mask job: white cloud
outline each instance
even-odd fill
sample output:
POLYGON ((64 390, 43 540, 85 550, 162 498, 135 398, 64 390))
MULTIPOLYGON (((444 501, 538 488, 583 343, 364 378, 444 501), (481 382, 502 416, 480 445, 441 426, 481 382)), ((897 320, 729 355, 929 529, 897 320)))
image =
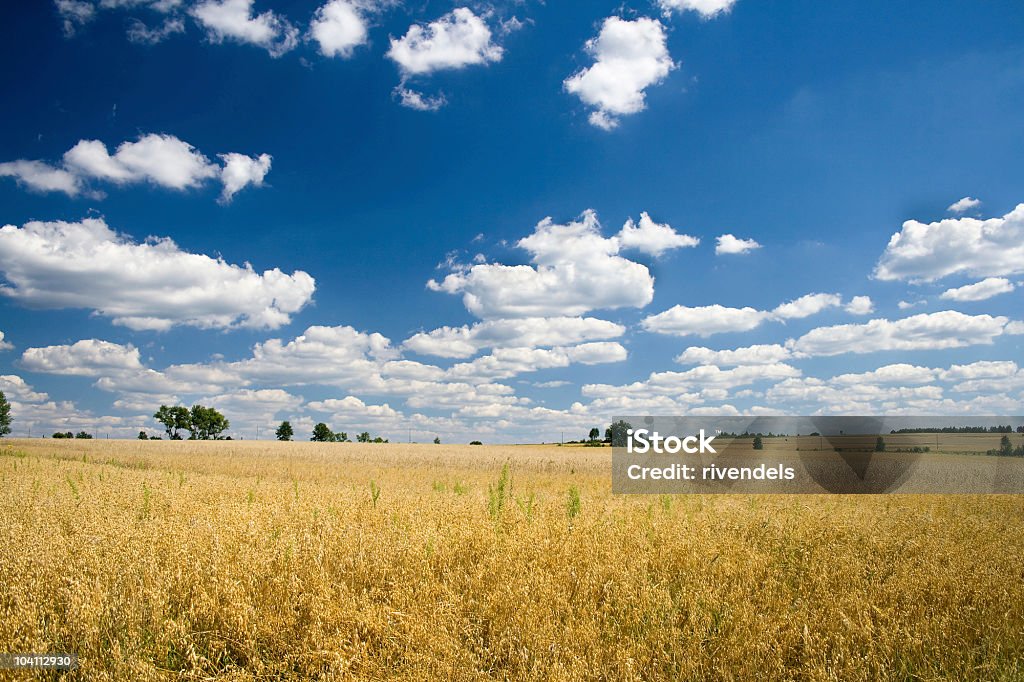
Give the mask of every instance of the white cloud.
POLYGON ((1006 333, 1012 333, 1007 317, 986 315, 971 316, 955 311, 943 311, 916 315, 893 321, 883 318, 875 319, 863 324, 848 324, 817 328, 798 338, 787 342, 787 346, 797 355, 810 356, 828 356, 849 353, 864 353, 899 350, 933 350, 992 344, 995 338, 1006 333))
MULTIPOLYGON (((250 184, 260 186, 270 167, 271 157, 265 153, 255 158, 236 153, 219 154, 225 166, 219 167, 191 145, 172 135, 146 134, 133 142, 127 141, 120 144, 112 156, 104 143, 98 140, 81 140, 64 154, 60 166, 40 161, 19 160, 0 164, 0 176, 14 177, 29 189, 45 192, 59 191, 73 197, 83 193, 90 181, 106 182, 121 185, 144 182, 175 190, 184 190, 198 187, 211 179, 220 179, 224 186, 222 200, 227 201, 239 190, 250 184)), ((95 191, 90 196, 99 196, 95 191)))
POLYGON ((277 57, 293 49, 298 42, 298 30, 284 18, 269 10, 257 15, 253 13, 253 0, 204 0, 191 8, 190 13, 206 31, 210 42, 218 43, 228 40, 254 45, 266 49, 272 57, 277 57))
POLYGON ((595 309, 645 306, 653 299, 653 279, 647 267, 619 256, 622 235, 608 238, 602 236, 596 214, 588 209, 578 221, 560 225, 547 218, 537 224, 532 234, 518 241, 515 245, 530 253, 533 265, 478 264, 471 266, 453 265, 453 271, 440 282, 432 280, 427 285, 433 290, 453 294, 462 293, 465 306, 473 314, 482 318, 578 316, 595 309))
POLYGON ((0 331, 0 351, 10 350, 15 347, 10 343, 5 340, 5 336, 4 332, 0 331))
POLYGON ((939 297, 943 299, 958 301, 979 301, 988 299, 1000 294, 1012 292, 1016 287, 1014 283, 1004 278, 990 277, 976 283, 946 290, 939 297))
POLYGON ((764 344, 728 350, 714 350, 704 347, 689 347, 683 353, 676 357, 675 361, 681 364, 691 364, 725 366, 755 365, 774 364, 790 358, 792 354, 786 347, 776 344, 764 344))
POLYGON ((677 248, 696 247, 701 241, 697 238, 689 235, 677 233, 670 225, 655 223, 646 212, 642 212, 639 224, 634 223, 632 219, 628 219, 619 234, 619 238, 622 248, 633 249, 657 257, 669 250, 677 248))
POLYGON ((262 186, 264 178, 271 168, 272 157, 267 154, 262 154, 256 158, 236 153, 219 154, 224 163, 221 175, 223 186, 221 201, 225 203, 229 202, 237 192, 249 185, 262 186))
POLYGON ((919 306, 926 305, 928 301, 924 300, 912 301, 900 300, 897 304, 898 309, 905 310, 913 308, 919 306))
POLYGON ((537 347, 565 346, 588 341, 620 337, 625 331, 625 326, 595 318, 571 317, 543 318, 533 317, 492 320, 461 327, 442 327, 429 332, 419 332, 403 342, 403 348, 422 354, 451 358, 467 358, 486 348, 537 347))
POLYGON ((677 305, 661 313, 647 317, 641 322, 641 326, 647 331, 678 336, 696 335, 705 337, 716 333, 749 331, 757 327, 771 315, 767 312, 758 310, 752 307, 732 308, 715 304, 707 306, 692 307, 677 305))
POLYGON ((901 231, 892 236, 874 271, 874 276, 881 280, 933 281, 954 274, 961 273, 980 277, 999 276, 1024 272, 1024 204, 1020 204, 1014 210, 1002 217, 983 220, 968 217, 952 218, 926 224, 913 220, 905 221, 901 231))
POLYGON ((853 315, 866 315, 874 312, 874 305, 871 298, 867 296, 855 296, 845 305, 845 311, 853 315))
POLYGON ((63 29, 65 36, 70 37, 74 35, 78 28, 90 22, 95 17, 95 7, 92 3, 81 0, 55 0, 55 5, 62 20, 63 29))
POLYGON ((19 376, 15 375, 0 375, 0 392, 3 392, 6 398, 11 401, 28 402, 32 402, 37 403, 49 400, 48 394, 36 391, 19 376))
POLYGON ((440 70, 457 69, 500 61, 503 54, 502 48, 492 42, 492 34, 485 21, 468 8, 460 7, 425 25, 413 24, 402 38, 391 38, 390 47, 386 56, 395 62, 405 76, 426 75, 440 70))
POLYGON ((49 308, 86 308, 132 329, 164 330, 176 325, 210 328, 252 327, 273 329, 289 322, 293 314, 309 303, 316 285, 311 276, 299 270, 289 276, 276 268, 258 274, 250 265, 238 266, 204 255, 183 251, 169 238, 151 238, 140 244, 111 230, 102 219, 85 219, 80 222, 28 222, 21 228, 9 224, 0 229, 0 269, 9 284, 0 288, 0 294, 30 306, 49 308))
POLYGON ((939 370, 903 363, 897 363, 880 367, 871 371, 859 373, 849 373, 833 377, 830 381, 835 384, 846 386, 879 385, 886 384, 928 384, 934 382, 939 374, 939 370))
POLYGON ((310 36, 318 44, 320 53, 325 56, 347 58, 351 56, 356 48, 368 42, 368 27, 363 4, 350 0, 331 0, 318 8, 310 24, 310 36))
POLYGON ((699 13, 705 19, 711 18, 719 14, 726 13, 730 11, 736 0, 658 0, 658 3, 664 13, 668 15, 675 11, 677 12, 692 11, 699 13))
POLYGON ((964 197, 949 206, 946 210, 953 213, 962 214, 981 205, 981 201, 972 197, 964 197))
POLYGON ((645 89, 661 82, 675 66, 668 51, 665 29, 659 21, 643 17, 631 21, 616 17, 608 17, 604 21, 598 36, 587 41, 584 48, 594 59, 594 63, 565 79, 563 85, 566 91, 577 96, 586 104, 595 109, 588 119, 597 127, 607 130, 617 127, 620 117, 637 113, 646 108, 645 89))
POLYGON ((715 251, 716 255, 731 254, 744 254, 756 249, 762 248, 762 245, 753 239, 740 239, 731 234, 724 234, 716 238, 716 246, 715 251))
POLYGON ((53 167, 41 161, 17 160, 16 161, 0 163, 0 177, 13 177, 22 185, 31 190, 42 192, 59 191, 73 197, 82 191, 82 186, 79 176, 65 169, 53 167))
POLYGON ((645 330, 656 333, 680 336, 695 335, 704 337, 719 333, 749 331, 770 320, 781 321, 806 318, 826 309, 841 306, 842 300, 838 294, 812 293, 779 305, 772 311, 758 310, 752 307, 736 308, 726 307, 718 304, 694 307, 677 305, 663 312, 647 317, 640 324, 645 330))
POLYGON ((772 312, 772 317, 779 319, 802 319, 818 313, 828 308, 841 306, 841 298, 838 294, 815 293, 805 295, 797 299, 779 305, 772 312))
MULTIPOLYGON (((386 403, 378 405, 368 404, 354 396, 347 396, 341 399, 329 399, 311 402, 308 405, 310 409, 320 412, 331 413, 334 419, 343 423, 357 423, 361 426, 379 426, 382 421, 389 425, 395 421, 402 418, 402 414, 386 403)), ((350 433, 350 438, 355 440, 355 433, 350 433)))
POLYGON ((131 21, 127 30, 127 37, 131 42, 151 45, 159 43, 171 36, 185 31, 185 21, 179 17, 169 17, 163 21, 159 27, 151 28, 137 18, 131 21))
POLYGON ((66 375, 89 376, 100 376, 105 374, 138 371, 143 369, 138 349, 130 345, 123 345, 95 339, 85 339, 70 345, 59 345, 29 348, 24 351, 20 364, 29 371, 66 375))
POLYGON ((429 96, 400 84, 394 91, 394 95, 398 97, 402 106, 420 111, 436 111, 442 108, 448 102, 443 95, 429 96))
POLYGON ((617 342, 592 342, 569 347, 548 349, 532 348, 495 348, 490 355, 479 357, 470 362, 454 364, 445 374, 448 379, 466 381, 473 383, 509 378, 519 374, 547 369, 566 367, 573 363, 592 365, 624 361, 628 355, 626 349, 617 342))
POLYGON ((235 418, 231 419, 233 426, 238 427, 240 422, 249 422, 260 419, 265 424, 281 412, 297 410, 304 402, 302 397, 294 395, 282 389, 240 389, 230 392, 201 398, 196 402, 217 409, 226 415, 240 415, 243 419, 235 418))
MULTIPOLYGON (((729 389, 762 381, 776 381, 801 375, 800 370, 781 362, 749 366, 740 366, 725 370, 713 365, 703 365, 681 372, 657 372, 650 374, 647 380, 625 385, 587 384, 582 387, 582 394, 593 398, 648 397, 660 395, 682 398, 689 402, 701 401, 699 393, 710 389, 729 389)), ((716 393, 716 399, 721 399, 721 393, 716 393)))

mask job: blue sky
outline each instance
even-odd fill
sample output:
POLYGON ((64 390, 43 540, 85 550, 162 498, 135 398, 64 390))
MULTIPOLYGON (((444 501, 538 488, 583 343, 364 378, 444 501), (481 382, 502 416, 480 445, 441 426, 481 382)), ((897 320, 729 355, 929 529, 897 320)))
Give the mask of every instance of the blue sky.
POLYGON ((122 437, 157 428, 149 416, 161 402, 212 403, 231 418, 234 436, 250 438, 289 418, 303 435, 314 422, 420 440, 541 441, 578 433, 625 413, 1020 413, 1024 388, 1020 282, 1024 267, 1021 117, 1024 106, 1024 9, 1012 2, 852 3, 661 0, 638 3, 407 3, 377 0, 59 0, 54 3, 15 3, 1 8, 5 124, 0 131, 0 388, 15 405, 15 435, 81 428, 122 437))

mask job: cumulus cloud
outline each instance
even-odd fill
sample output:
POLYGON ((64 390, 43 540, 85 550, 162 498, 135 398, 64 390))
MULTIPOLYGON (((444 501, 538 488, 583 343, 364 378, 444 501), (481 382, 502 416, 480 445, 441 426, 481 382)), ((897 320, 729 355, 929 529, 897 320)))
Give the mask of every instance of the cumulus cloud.
POLYGON ((866 315, 874 312, 874 304, 871 298, 867 296, 855 296, 845 305, 845 311, 853 315, 866 315))
POLYGON ((318 8, 310 24, 310 36, 318 45, 320 53, 325 56, 347 58, 351 56, 356 48, 368 43, 368 28, 364 4, 350 0, 331 0, 318 8))
POLYGON ((677 336, 697 335, 704 337, 719 333, 749 331, 758 327, 767 320, 782 321, 792 319, 801 319, 841 305, 842 299, 838 294, 812 293, 779 305, 771 311, 759 310, 752 307, 736 308, 726 307, 718 304, 694 307, 677 305, 663 312, 647 317, 640 324, 646 331, 677 336))
MULTIPOLYGON (((175 190, 198 188, 211 179, 219 179, 224 185, 222 200, 227 202, 236 192, 251 184, 259 187, 270 168, 271 158, 267 153, 254 158, 238 153, 219 154, 224 166, 218 166, 191 145, 172 135, 147 134, 134 141, 120 143, 112 156, 104 143, 98 140, 81 140, 64 154, 60 165, 39 161, 18 160, 0 164, 0 176, 14 177, 19 183, 32 190, 43 192, 59 191, 73 197, 86 192, 90 182, 110 183, 118 186, 143 182, 175 190)), ((95 192, 89 192, 90 196, 100 196, 95 192)))
POLYGON ((848 324, 817 328, 798 338, 787 342, 787 346, 797 355, 810 356, 829 356, 847 353, 867 353, 885 351, 932 350, 964 347, 972 345, 991 345, 996 337, 1018 332, 1007 317, 986 315, 971 316, 955 311, 946 311, 920 314, 894 321, 882 318, 872 320, 863 324, 848 324))
POLYGON ((615 338, 621 336, 626 330, 622 325, 595 318, 573 317, 531 317, 483 321, 470 326, 443 327, 427 332, 417 333, 403 343, 403 348, 422 354, 450 358, 469 358, 485 348, 502 348, 527 347, 531 348, 572 345, 587 341, 615 338))
POLYGON ((724 234, 716 238, 716 246, 715 251, 716 255, 737 254, 744 254, 756 249, 762 248, 762 245, 753 239, 740 239, 731 234, 724 234))
POLYGON ((471 362, 454 364, 446 373, 446 378, 474 383, 510 378, 519 374, 554 368, 566 367, 573 363, 592 365, 624 361, 629 356, 626 350, 621 344, 614 342, 592 342, 564 348, 543 349, 539 348, 496 348, 491 354, 477 358, 471 362))
POLYGON ((313 278, 300 270, 288 276, 277 268, 258 273, 248 264, 240 266, 204 255, 182 251, 170 238, 150 238, 141 244, 111 230, 102 219, 85 219, 80 222, 29 222, 20 228, 9 224, 0 229, 0 269, 8 283, 0 287, 0 294, 31 307, 54 308, 85 308, 134 330, 166 330, 178 324, 203 328, 276 328, 289 322, 292 315, 309 303, 316 285, 313 278))
POLYGON ((5 340, 5 336, 4 332, 0 331, 0 351, 11 350, 14 346, 10 343, 5 340))
POLYGON ((678 363, 683 364, 716 365, 720 367, 729 366, 774 364, 790 358, 792 354, 790 350, 779 344, 763 344, 728 350, 714 350, 704 347, 689 347, 674 360, 678 363))
POLYGON ((100 376, 105 374, 137 371, 143 369, 138 349, 130 345, 123 345, 96 339, 79 340, 71 345, 59 345, 29 348, 24 351, 21 361, 22 366, 29 371, 66 375, 89 376, 100 376))
POLYGON ((270 170, 272 158, 269 154, 262 154, 256 158, 237 153, 219 154, 224 163, 221 173, 223 188, 220 201, 228 204, 237 192, 250 185, 261 186, 266 175, 270 170))
POLYGON ((947 209, 947 211, 958 214, 962 214, 981 205, 981 201, 972 197, 964 197, 950 205, 947 209))
POLYGON ((587 209, 578 220, 562 225, 547 217, 537 224, 533 233, 517 242, 516 246, 530 253, 532 265, 511 266, 493 263, 480 263, 470 266, 451 263, 453 271, 440 282, 430 280, 428 288, 452 294, 462 293, 465 307, 475 315, 485 319, 523 317, 555 317, 578 316, 594 309, 645 306, 652 300, 654 280, 646 266, 620 256, 626 240, 650 253, 690 245, 691 238, 671 232, 666 224, 645 229, 627 222, 620 234, 604 238, 595 212, 587 209))
POLYGON ((646 89, 663 81, 675 66, 667 47, 667 36, 663 25, 658 20, 642 17, 631 21, 616 17, 608 17, 604 21, 598 36, 587 41, 585 49, 595 62, 564 80, 563 86, 568 93, 576 95, 587 105, 594 108, 588 120, 597 127, 610 131, 618 126, 620 117, 637 113, 646 108, 645 93, 646 89))
POLYGON ((485 21, 468 8, 463 7, 455 9, 436 20, 425 25, 413 24, 402 38, 391 38, 387 56, 397 64, 404 75, 409 76, 425 75, 441 70, 459 69, 474 65, 481 65, 502 60, 503 49, 492 42, 492 33, 485 21))
POLYGON ((699 238, 684 234, 677 233, 670 225, 655 223, 646 212, 642 212, 639 223, 635 223, 630 217, 627 221, 619 234, 620 243, 623 248, 632 249, 657 257, 669 250, 677 248, 696 247, 700 242, 699 238))
POLYGON ((722 391, 763 381, 777 381, 802 375, 798 369, 783 363, 769 363, 749 366, 740 366, 725 370, 713 365, 703 365, 681 372, 652 372, 646 380, 624 385, 587 384, 582 387, 582 394, 589 397, 617 399, 623 397, 645 398, 652 396, 667 396, 691 402, 702 401, 701 392, 715 389, 714 399, 722 399, 722 391))
POLYGON ((913 220, 905 221, 900 232, 893 234, 874 271, 874 277, 881 280, 933 281, 958 273, 980 277, 1002 276, 1024 272, 1024 204, 1020 204, 1001 218, 979 219, 969 217, 951 218, 931 223, 923 223, 913 220))
POLYGON ((294 48, 298 41, 298 29, 281 16, 269 10, 255 15, 253 9, 254 0, 205 0, 193 6, 190 11, 192 16, 206 31, 208 39, 215 44, 229 40, 245 44, 250 44, 266 49, 272 57, 278 57, 294 48))
POLYGON ((986 300, 1000 294, 1012 292, 1017 286, 1006 278, 990 277, 976 283, 946 290, 939 297, 943 299, 958 301, 977 301, 986 300))
POLYGON ((669 15, 673 12, 693 11, 701 15, 702 18, 708 19, 730 11, 736 0, 658 0, 658 3, 665 15, 669 15))

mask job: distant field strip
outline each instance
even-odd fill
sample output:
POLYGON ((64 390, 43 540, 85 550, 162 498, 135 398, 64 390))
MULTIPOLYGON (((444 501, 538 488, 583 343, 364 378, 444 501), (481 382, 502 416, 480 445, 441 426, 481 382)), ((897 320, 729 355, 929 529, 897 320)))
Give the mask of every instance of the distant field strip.
POLYGON ((393 679, 667 680, 1024 680, 1024 498, 1017 496, 612 496, 609 448, 238 442, 179 442, 3 440, 0 451, 0 652, 64 652, 78 654, 82 667, 66 679, 108 680, 393 679))

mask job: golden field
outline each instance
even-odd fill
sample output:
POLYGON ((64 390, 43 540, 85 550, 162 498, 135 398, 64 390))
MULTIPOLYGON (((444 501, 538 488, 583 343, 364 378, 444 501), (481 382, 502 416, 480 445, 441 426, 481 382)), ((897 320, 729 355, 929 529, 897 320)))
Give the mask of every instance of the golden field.
POLYGON ((610 449, 535 446, 4 440, 0 444, 0 652, 70 652, 79 654, 83 667, 66 678, 95 680, 314 679, 910 680, 1024 680, 1024 499, 1016 496, 613 496, 610 491, 610 449))

